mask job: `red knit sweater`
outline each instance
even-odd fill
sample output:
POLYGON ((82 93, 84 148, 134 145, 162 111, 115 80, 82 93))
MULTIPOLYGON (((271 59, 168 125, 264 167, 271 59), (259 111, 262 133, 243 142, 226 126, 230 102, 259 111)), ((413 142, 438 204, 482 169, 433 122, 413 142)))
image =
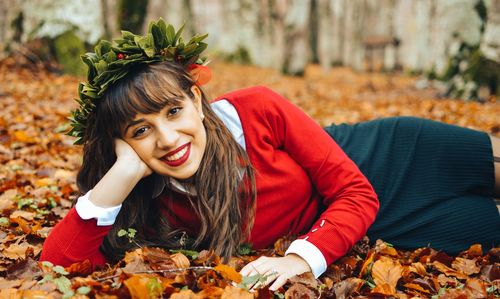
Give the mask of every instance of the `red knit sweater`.
MULTIPOLYGON (((256 173, 257 203, 254 226, 249 240, 256 249, 269 246, 280 237, 289 234, 299 235, 316 246, 322 253, 329 264, 346 253, 354 243, 363 236, 375 218, 378 208, 378 200, 372 187, 356 166, 323 129, 299 109, 277 94, 264 87, 253 87, 229 93, 218 98, 227 100, 235 107, 243 128, 247 152, 256 173)), ((45 242, 41 259, 50 261, 55 264, 66 265, 89 258, 93 264, 102 264, 106 260, 98 249, 111 226, 97 226, 95 219, 83 221, 73 208, 68 214, 53 230, 45 242)), ((186 199, 180 196, 175 198, 161 197, 160 203, 172 226, 183 228, 193 233, 197 232, 198 223, 186 199)))

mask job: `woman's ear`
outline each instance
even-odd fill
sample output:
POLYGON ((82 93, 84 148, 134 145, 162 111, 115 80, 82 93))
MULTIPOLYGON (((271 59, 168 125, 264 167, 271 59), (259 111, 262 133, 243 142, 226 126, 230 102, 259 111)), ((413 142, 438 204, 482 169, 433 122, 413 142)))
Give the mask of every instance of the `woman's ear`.
POLYGON ((193 93, 193 101, 195 106, 199 113, 201 118, 203 119, 204 117, 202 109, 202 95, 201 91, 198 86, 194 85, 190 88, 192 95, 193 93))

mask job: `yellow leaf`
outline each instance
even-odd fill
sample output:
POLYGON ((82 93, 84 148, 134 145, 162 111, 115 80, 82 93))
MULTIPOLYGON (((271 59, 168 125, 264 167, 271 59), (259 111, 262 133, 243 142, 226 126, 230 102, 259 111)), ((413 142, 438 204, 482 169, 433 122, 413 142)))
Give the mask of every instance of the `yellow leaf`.
POLYGON ((228 279, 237 283, 240 283, 242 279, 242 277, 240 273, 239 273, 233 268, 223 264, 219 264, 213 269, 216 271, 220 274, 226 279, 228 279))
POLYGON ((124 281, 125 285, 129 291, 133 299, 150 298, 161 298, 162 294, 165 287, 157 276, 146 274, 136 274, 124 281))

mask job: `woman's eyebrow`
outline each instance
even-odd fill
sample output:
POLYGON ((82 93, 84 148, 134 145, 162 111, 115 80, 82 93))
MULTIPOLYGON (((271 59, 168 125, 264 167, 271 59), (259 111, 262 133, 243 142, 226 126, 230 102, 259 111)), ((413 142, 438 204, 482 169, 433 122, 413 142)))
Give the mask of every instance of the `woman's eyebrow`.
POLYGON ((144 120, 142 117, 141 119, 130 121, 126 127, 125 126, 124 132, 126 133, 130 127, 131 127, 144 121, 144 120))

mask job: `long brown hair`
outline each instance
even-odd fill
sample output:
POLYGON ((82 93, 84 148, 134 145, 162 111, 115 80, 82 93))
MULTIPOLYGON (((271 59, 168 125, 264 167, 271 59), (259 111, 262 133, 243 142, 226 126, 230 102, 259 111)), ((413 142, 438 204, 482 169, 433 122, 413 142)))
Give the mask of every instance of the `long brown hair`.
MULTIPOLYGON (((226 258, 234 255, 236 247, 249 236, 253 221, 256 195, 254 173, 246 152, 240 147, 226 127, 213 111, 202 90, 202 109, 205 116, 204 121, 207 138, 206 148, 199 168, 192 180, 196 189, 197 197, 190 197, 190 202, 201 223, 198 235, 193 237, 192 249, 200 249, 205 246, 214 249, 216 253, 226 258)), ((183 67, 174 63, 163 62, 138 67, 127 76, 109 88, 89 119, 89 126, 85 132, 83 162, 77 177, 77 183, 82 194, 95 186, 116 161, 114 149, 114 139, 122 137, 123 125, 138 113, 156 113, 167 105, 173 104, 185 95, 194 96, 190 89, 195 83, 183 67)), ((157 175, 154 174, 141 180, 125 200, 113 226, 100 248, 111 261, 115 261, 122 257, 125 252, 138 244, 152 246, 179 247, 180 231, 169 224, 166 218, 161 215, 151 199, 153 187, 157 175), (118 230, 129 228, 136 229, 135 243, 131 243, 125 238, 118 237, 118 230)))

